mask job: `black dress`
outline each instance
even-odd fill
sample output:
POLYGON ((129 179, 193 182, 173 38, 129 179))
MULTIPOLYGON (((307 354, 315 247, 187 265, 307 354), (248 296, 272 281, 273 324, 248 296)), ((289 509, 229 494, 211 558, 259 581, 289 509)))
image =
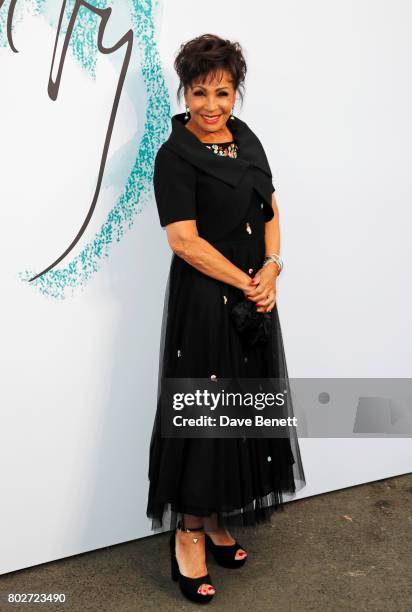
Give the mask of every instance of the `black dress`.
MULTIPOLYGON (((306 483, 297 438, 166 438, 161 436, 159 400, 164 377, 272 377, 287 380, 287 371, 277 307, 273 307, 271 334, 268 342, 246 349, 230 317, 230 308, 245 298, 242 291, 202 273, 173 253, 166 290, 160 348, 158 391, 158 403, 150 446, 149 477, 150 482, 146 515, 152 519, 152 529, 174 529, 182 513, 204 516, 216 512, 220 526, 252 526, 269 520, 273 511, 283 509, 283 492, 293 494, 306 483)), ((246 218, 222 239, 210 243, 227 258, 252 277, 262 265, 265 252, 265 221, 262 202, 254 190, 246 218)), ((238 145, 235 140, 230 143, 204 144, 215 154, 237 157, 238 145)))

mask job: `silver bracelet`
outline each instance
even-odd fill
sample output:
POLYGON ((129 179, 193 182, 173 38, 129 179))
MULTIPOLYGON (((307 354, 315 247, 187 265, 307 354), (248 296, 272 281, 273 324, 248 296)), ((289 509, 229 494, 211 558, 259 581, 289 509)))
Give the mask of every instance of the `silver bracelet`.
POLYGON ((283 261, 281 257, 276 253, 272 254, 264 257, 263 265, 264 267, 267 263, 271 262, 275 263, 278 267, 279 269, 279 273, 278 271, 279 275, 283 268, 283 261))

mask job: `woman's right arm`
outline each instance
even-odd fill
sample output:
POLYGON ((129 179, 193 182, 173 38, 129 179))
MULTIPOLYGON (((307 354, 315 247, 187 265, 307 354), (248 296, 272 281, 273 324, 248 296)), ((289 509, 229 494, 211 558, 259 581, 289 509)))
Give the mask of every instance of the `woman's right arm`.
POLYGON ((252 280, 248 275, 235 265, 216 249, 207 241, 199 236, 195 220, 185 220, 168 224, 166 227, 167 236, 169 244, 174 253, 183 259, 188 263, 203 273, 216 279, 242 290, 247 294, 247 290, 254 287, 252 280))

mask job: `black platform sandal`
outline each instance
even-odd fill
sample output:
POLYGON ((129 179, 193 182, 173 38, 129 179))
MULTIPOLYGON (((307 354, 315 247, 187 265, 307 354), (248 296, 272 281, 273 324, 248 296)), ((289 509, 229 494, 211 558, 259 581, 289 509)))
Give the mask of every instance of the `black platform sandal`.
MULTIPOLYGON (((199 587, 203 584, 209 584, 213 587, 209 573, 203 576, 195 578, 192 578, 185 576, 180 572, 176 556, 176 531, 172 531, 170 538, 171 568, 171 579, 179 582, 180 589, 183 595, 190 600, 200 604, 205 604, 211 601, 215 594, 203 594, 198 592, 199 587)), ((191 532, 204 531, 203 527, 197 528, 185 528, 180 520, 177 527, 180 531, 191 532)), ((193 537, 193 542, 198 543, 198 538, 193 537)))
POLYGON ((216 545, 208 534, 205 532, 205 541, 206 549, 210 551, 218 564, 226 568, 236 569, 242 567, 245 563, 247 559, 247 556, 241 559, 235 559, 236 553, 239 549, 245 550, 244 549, 237 540, 233 545, 216 545))

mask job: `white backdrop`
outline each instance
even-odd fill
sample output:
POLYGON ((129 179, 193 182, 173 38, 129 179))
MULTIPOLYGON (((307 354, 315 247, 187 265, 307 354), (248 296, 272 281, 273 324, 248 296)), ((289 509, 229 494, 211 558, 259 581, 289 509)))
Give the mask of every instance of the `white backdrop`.
MULTIPOLYGON (((125 50, 96 57, 96 76, 78 45, 67 55, 58 98, 52 102, 47 91, 59 6, 27 0, 26 8, 37 12, 17 15, 13 36, 16 54, 5 39, 5 7, 0 8, 0 72, 3 90, 0 105, 0 167, 2 311, 1 316, 1 460, 0 573, 7 572, 151 534, 146 513, 148 450, 156 401, 159 340, 164 291, 171 256, 146 175, 157 143, 165 138, 165 111, 180 112, 175 96, 178 83, 171 64, 180 42, 209 31, 242 43, 248 64, 245 104, 236 111, 262 139, 272 168, 280 214, 285 269, 278 281, 278 304, 290 377, 411 377, 411 341, 410 239, 412 184, 410 168, 412 134, 411 39, 412 6, 406 1, 299 0, 284 2, 209 1, 205 12, 188 0, 166 0, 153 6, 142 33, 138 0, 117 2, 106 29, 106 44, 112 45, 132 26, 134 31, 134 48, 118 108, 97 207, 83 235, 67 257, 36 283, 27 283, 27 271, 38 273, 52 263, 73 240, 87 213, 95 189, 105 135, 125 50), (161 113, 148 133, 144 123, 154 107, 149 95, 158 100, 161 113), (150 66, 140 51, 150 44, 150 66), (137 174, 131 174, 139 149, 141 156, 137 174)), ((304 439, 300 441, 307 483, 302 497, 412 471, 411 439, 304 439)))

